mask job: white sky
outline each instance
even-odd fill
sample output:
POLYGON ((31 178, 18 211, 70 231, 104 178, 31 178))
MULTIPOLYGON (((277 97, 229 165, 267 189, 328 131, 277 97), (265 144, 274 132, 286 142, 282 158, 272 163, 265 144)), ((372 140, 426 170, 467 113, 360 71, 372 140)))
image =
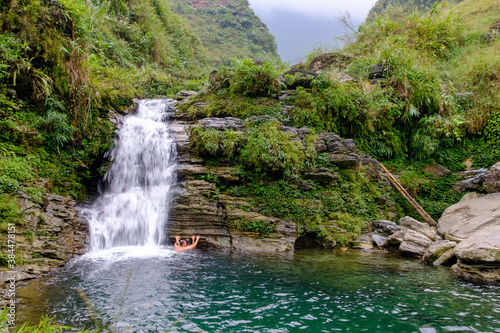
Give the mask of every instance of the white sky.
POLYGON ((285 9, 315 16, 329 18, 339 17, 341 13, 348 11, 352 17, 358 20, 364 20, 370 9, 375 4, 376 0, 293 0, 249 0, 252 9, 259 15, 267 16, 272 15, 272 11, 276 9, 285 9))

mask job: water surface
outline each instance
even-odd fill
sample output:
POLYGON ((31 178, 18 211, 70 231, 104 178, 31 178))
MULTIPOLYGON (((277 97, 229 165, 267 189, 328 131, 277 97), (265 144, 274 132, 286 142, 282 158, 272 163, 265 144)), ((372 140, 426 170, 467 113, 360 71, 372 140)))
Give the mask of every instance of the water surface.
POLYGON ((81 328, 103 327, 103 332, 276 332, 333 332, 338 331, 367 332, 500 332, 500 288, 468 283, 455 278, 447 268, 425 266, 411 259, 403 259, 387 254, 353 251, 335 253, 328 250, 298 250, 292 255, 263 255, 200 251, 178 253, 163 247, 126 247, 89 254, 74 261, 58 274, 30 282, 18 291, 22 299, 21 319, 36 319, 41 312, 57 317, 58 322, 81 328))

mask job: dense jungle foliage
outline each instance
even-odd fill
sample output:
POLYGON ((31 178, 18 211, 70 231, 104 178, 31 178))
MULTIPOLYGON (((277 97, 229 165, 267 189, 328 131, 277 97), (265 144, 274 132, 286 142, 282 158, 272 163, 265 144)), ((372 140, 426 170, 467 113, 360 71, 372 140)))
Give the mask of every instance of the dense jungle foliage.
POLYGON ((172 94, 180 89, 181 81, 199 77, 204 74, 205 58, 198 37, 189 30, 181 18, 172 13, 164 1, 69 1, 22 0, 18 1, 2 1, 0 7, 0 230, 4 231, 8 222, 23 223, 24 219, 17 206, 16 196, 22 195, 39 204, 44 190, 81 199, 86 197, 87 187, 93 187, 96 180, 102 176, 100 169, 104 154, 111 146, 114 127, 108 116, 109 110, 120 111, 133 104, 130 99, 172 94))
MULTIPOLYGON (((102 175, 101 168, 104 153, 111 147, 114 129, 109 112, 121 112, 131 106, 133 98, 150 98, 158 95, 171 97, 182 88, 196 89, 200 78, 205 77, 209 70, 205 48, 196 34, 185 20, 170 10, 168 1, 159 0, 74 1, 23 0, 19 1, 1 1, 0 8, 0 214, 2 222, 0 229, 4 230, 7 222, 17 221, 22 224, 23 218, 16 206, 16 196, 21 193, 40 203, 44 190, 83 199, 102 175)), ((240 23, 246 27, 255 26, 259 28, 259 36, 266 36, 259 47, 275 51, 275 42, 255 16, 246 19, 249 9, 235 2, 226 8, 227 13, 241 12, 240 23)), ((261 57, 261 53, 245 49, 246 56, 261 57)), ((240 54, 238 50, 230 50, 225 55, 233 57, 240 54)), ((226 38, 227 43, 231 43, 232 38, 226 38)))

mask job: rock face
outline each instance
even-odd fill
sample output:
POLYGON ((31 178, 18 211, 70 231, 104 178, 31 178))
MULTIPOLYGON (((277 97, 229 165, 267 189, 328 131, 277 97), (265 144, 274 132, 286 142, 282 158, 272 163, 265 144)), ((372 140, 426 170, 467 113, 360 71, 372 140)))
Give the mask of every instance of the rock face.
POLYGON ((295 241, 297 237, 297 228, 296 223, 268 217, 251 211, 248 203, 244 199, 223 195, 217 195, 215 184, 202 180, 188 180, 180 183, 180 192, 173 205, 170 216, 168 229, 171 236, 178 235, 184 238, 194 235, 201 235, 199 247, 223 248, 241 251, 255 251, 266 252, 273 251, 284 252, 293 251, 295 241), (275 226, 275 231, 264 236, 258 233, 241 230, 236 226, 242 221, 264 221, 275 226))
MULTIPOLYGON (((16 266, 17 280, 30 279, 49 272, 54 267, 61 266, 75 255, 83 254, 87 244, 88 226, 87 220, 80 216, 74 200, 58 195, 48 193, 43 196, 43 204, 39 205, 25 199, 21 199, 20 206, 27 219, 24 232, 16 234, 16 247, 19 256, 26 260, 28 264, 16 266)), ((4 282, 9 276, 4 272, 0 272, 0 277, 4 282)))
MULTIPOLYGON (((192 157, 189 150, 189 131, 192 126, 199 126, 221 130, 243 130, 245 121, 235 118, 206 118, 195 123, 187 122, 180 120, 172 120, 169 124, 176 141, 179 156, 178 177, 180 181, 177 187, 177 194, 170 213, 168 229, 170 238, 176 235, 183 237, 189 237, 193 235, 201 235, 198 247, 231 249, 239 251, 284 252, 293 251, 295 241, 297 237, 297 228, 296 223, 268 217, 251 211, 251 207, 245 199, 218 194, 214 183, 199 179, 209 175, 216 178, 219 184, 227 186, 239 183, 239 177, 232 174, 234 169, 227 167, 211 167, 202 165, 202 160, 192 157), (242 221, 263 221, 274 226, 275 230, 271 233, 264 235, 239 229, 238 225, 242 221)), ((323 176, 335 178, 337 174, 331 173, 323 176)))
POLYGON ((495 284, 500 284, 500 193, 489 194, 475 199, 462 201, 446 209, 438 224, 438 232, 447 238, 455 238, 462 241, 455 247, 454 254, 458 259, 457 264, 453 266, 453 271, 457 274, 469 279, 495 284))
MULTIPOLYGON (((267 116, 254 116, 244 120, 231 117, 219 118, 205 118, 194 122, 176 118, 171 119, 169 127, 175 139, 179 158, 178 175, 179 182, 177 194, 170 213, 168 231, 171 238, 176 235, 187 237, 194 235, 201 235, 200 247, 226 248, 242 251, 293 251, 295 241, 297 237, 297 226, 295 222, 281 220, 262 215, 252 210, 245 198, 232 197, 217 193, 214 182, 215 178, 220 186, 239 185, 240 180, 232 168, 223 166, 213 167, 203 165, 203 160, 191 155, 189 137, 190 130, 195 126, 207 129, 244 131, 248 122, 265 120, 278 121, 277 119, 267 116), (264 222, 275 227, 275 231, 263 235, 237 226, 243 222, 264 222)), ((342 139, 334 133, 320 133, 315 147, 318 153, 325 153, 332 162, 341 168, 350 168, 362 165, 371 177, 380 177, 380 171, 375 160, 360 154, 353 139, 342 139)), ((311 180, 325 184, 334 184, 338 179, 337 172, 327 168, 306 168, 302 175, 304 180, 298 186, 304 188, 313 186, 306 181, 311 180)), ((305 140, 309 132, 308 128, 296 128, 280 125, 279 130, 289 134, 293 139, 301 142, 305 148, 305 140)))

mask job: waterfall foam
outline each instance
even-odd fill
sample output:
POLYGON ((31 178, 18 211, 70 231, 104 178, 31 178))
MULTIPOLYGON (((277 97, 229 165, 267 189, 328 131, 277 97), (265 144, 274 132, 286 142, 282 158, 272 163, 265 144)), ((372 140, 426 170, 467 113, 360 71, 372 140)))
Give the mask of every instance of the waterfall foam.
POLYGON ((176 156, 175 142, 170 135, 167 122, 169 113, 173 112, 173 105, 171 100, 144 100, 139 102, 136 113, 125 117, 124 122, 118 130, 114 148, 109 154, 111 166, 105 177, 107 184, 106 190, 97 200, 88 213, 90 221, 91 252, 99 251, 122 247, 135 246, 158 247, 164 242, 165 229, 171 198, 171 190, 176 178, 175 174, 176 156))

